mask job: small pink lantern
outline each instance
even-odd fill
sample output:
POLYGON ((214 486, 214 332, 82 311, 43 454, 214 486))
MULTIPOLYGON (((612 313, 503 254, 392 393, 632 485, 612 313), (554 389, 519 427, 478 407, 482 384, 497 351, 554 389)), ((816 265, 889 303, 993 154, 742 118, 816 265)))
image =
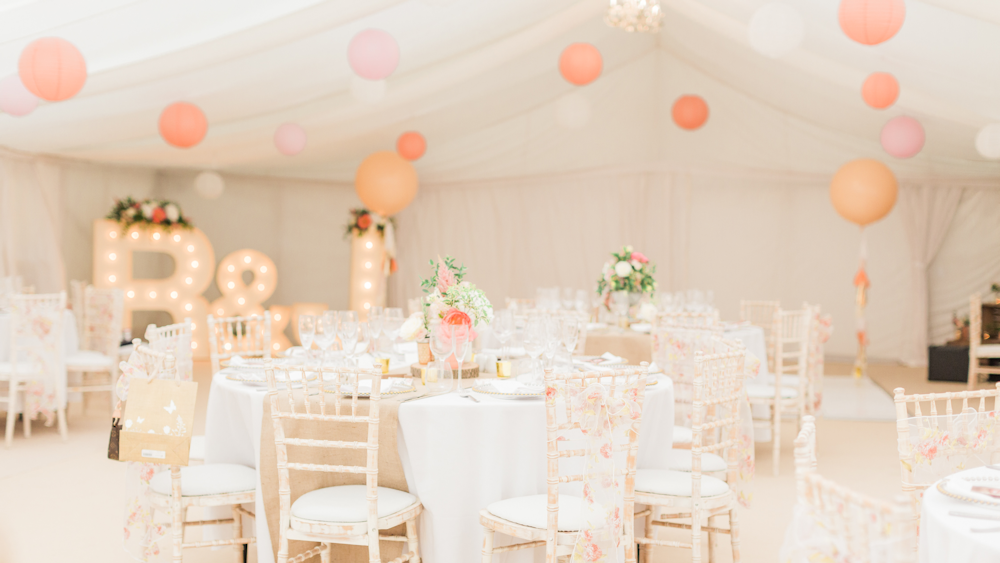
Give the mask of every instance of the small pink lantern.
POLYGON ((279 126, 276 130, 274 136, 274 142, 278 150, 283 154, 289 156, 293 156, 304 150, 306 143, 306 133, 302 127, 294 123, 286 123, 279 126))
POLYGON ((16 74, 7 77, 0 81, 0 110, 10 115, 19 117, 31 113, 37 106, 38 102, 38 98, 27 89, 23 84, 19 76, 16 74))
POLYGON ((375 29, 367 29, 354 36, 348 46, 348 61, 355 74, 362 78, 373 81, 383 80, 392 74, 398 65, 400 54, 398 45, 393 37, 386 31, 375 29))
POLYGON ((898 116, 887 122, 881 132, 881 145, 887 153, 897 158, 910 158, 919 153, 925 143, 925 133, 920 123, 915 118, 908 116, 898 116))

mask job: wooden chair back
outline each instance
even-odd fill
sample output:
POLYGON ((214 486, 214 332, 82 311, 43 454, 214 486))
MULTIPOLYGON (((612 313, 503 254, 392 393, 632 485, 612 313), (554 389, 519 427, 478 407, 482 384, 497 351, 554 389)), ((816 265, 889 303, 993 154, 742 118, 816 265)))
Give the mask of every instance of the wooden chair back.
POLYGON ((740 307, 740 320, 762 328, 765 334, 766 350, 767 356, 766 360, 769 371, 774 372, 776 346, 779 323, 780 301, 741 300, 740 307))
POLYGON ((82 315, 81 348, 98 352, 112 358, 117 367, 121 341, 123 318, 123 291, 115 288, 99 288, 89 285, 84 288, 83 308, 82 315))
POLYGON ((193 379, 193 358, 192 351, 195 344, 192 339, 192 333, 194 325, 190 318, 185 318, 183 322, 159 327, 152 325, 147 326, 145 337, 151 348, 157 351, 170 354, 174 356, 179 376, 183 381, 189 381, 193 379))
POLYGON ((690 328, 718 329, 720 336, 722 331, 719 316, 719 311, 714 308, 708 311, 697 312, 679 311, 670 311, 659 313, 656 319, 656 326, 672 326, 690 328))
POLYGON ((793 531, 804 519, 814 519, 818 525, 815 529, 829 538, 806 538, 797 546, 809 552, 795 554, 824 560, 834 555, 846 561, 861 563, 875 562, 898 563, 912 563, 914 559, 916 545, 914 529, 906 496, 901 496, 891 503, 863 495, 822 477, 817 471, 816 456, 816 430, 813 416, 805 416, 802 420, 802 428, 795 441, 796 486, 798 508, 805 513, 797 513, 793 519, 793 531), (836 553, 824 553, 817 548, 836 545, 836 553), (823 540, 833 539, 836 543, 823 540))
POLYGON ((738 480, 738 470, 737 448, 740 443, 740 403, 746 398, 744 368, 746 349, 739 341, 715 339, 713 349, 709 352, 699 351, 695 353, 695 375, 693 385, 692 424, 692 506, 698 506, 701 495, 700 489, 702 474, 702 455, 713 452, 727 461, 727 481, 735 484, 738 480))
POLYGON ((41 371, 32 370, 32 374, 39 375, 46 379, 55 379, 50 383, 55 386, 57 401, 61 406, 65 401, 65 379, 57 375, 65 371, 64 314, 66 307, 66 292, 50 294, 17 294, 9 296, 11 310, 10 341, 9 345, 10 355, 9 361, 12 367, 12 384, 17 378, 17 374, 23 372, 21 366, 27 363, 36 365, 41 371))
POLYGON ((280 521, 285 529, 290 518, 291 503, 290 470, 366 475, 368 508, 367 523, 369 560, 380 561, 377 506, 379 429, 379 404, 381 397, 381 368, 335 367, 329 366, 273 364, 267 356, 265 367, 278 466, 280 521), (367 425, 367 441, 315 440, 286 435, 285 420, 309 421, 328 424, 332 427, 338 423, 355 423, 367 425), (289 461, 288 445, 341 450, 366 450, 366 463, 362 465, 340 465, 314 464, 289 461), (367 415, 359 413, 359 392, 365 380, 371 383, 367 415), (285 401, 279 400, 279 390, 286 394, 285 401), (346 397, 350 403, 343 403, 346 397))
POLYGON ((241 316, 218 318, 208 315, 209 345, 213 374, 217 373, 221 368, 221 361, 237 355, 260 357, 266 359, 271 358, 271 312, 265 311, 264 315, 241 316))
MULTIPOLYGON (((559 484, 586 480, 584 473, 560 473, 560 460, 588 456, 588 449, 560 449, 559 445, 571 437, 578 437, 582 427, 579 420, 574 422, 572 392, 581 392, 595 385, 603 385, 606 396, 621 399, 627 398, 642 407, 649 365, 644 361, 641 366, 632 366, 609 372, 568 372, 558 373, 548 368, 545 373, 546 399, 547 470, 546 474, 547 492, 546 563, 555 563, 557 559, 558 536, 559 484)), ((632 420, 627 430, 628 441, 613 447, 613 452, 626 452, 626 464, 614 478, 624 477, 623 498, 623 514, 634 514, 634 482, 638 449, 638 434, 641 422, 641 416, 632 420)), ((623 518, 623 543, 626 547, 634 545, 634 519, 623 518)))
MULTIPOLYGON (((804 407, 807 390, 809 348, 814 327, 814 312, 810 307, 799 310, 791 311, 779 310, 774 366, 775 382, 775 400, 780 402, 781 378, 785 375, 794 375, 798 377, 800 405, 804 407)), ((800 412, 800 416, 806 413, 800 412)))

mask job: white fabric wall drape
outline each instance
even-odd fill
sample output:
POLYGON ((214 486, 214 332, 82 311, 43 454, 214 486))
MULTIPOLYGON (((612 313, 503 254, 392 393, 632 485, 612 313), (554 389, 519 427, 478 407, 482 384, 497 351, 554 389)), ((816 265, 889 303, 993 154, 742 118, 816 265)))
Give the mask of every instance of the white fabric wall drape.
POLYGON ((907 238, 911 263, 911 273, 908 314, 908 322, 901 327, 905 332, 901 359, 905 364, 913 366, 926 366, 928 360, 927 355, 929 312, 928 267, 938 253, 958 208, 962 195, 962 189, 957 187, 932 185, 903 185, 900 190, 899 211, 907 238))
POLYGON ((0 152, 0 239, 0 276, 18 275, 23 277, 25 285, 33 286, 38 293, 56 292, 65 289, 65 272, 61 246, 63 215, 60 180, 61 168, 55 163, 43 158, 24 155, 5 150, 0 152))

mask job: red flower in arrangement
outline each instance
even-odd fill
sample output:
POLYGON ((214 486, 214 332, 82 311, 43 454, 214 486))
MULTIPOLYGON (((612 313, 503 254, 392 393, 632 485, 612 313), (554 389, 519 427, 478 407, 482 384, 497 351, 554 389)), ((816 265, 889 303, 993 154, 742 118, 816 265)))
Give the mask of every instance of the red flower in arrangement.
POLYGON ((162 223, 166 218, 166 214, 165 210, 161 207, 157 207, 152 214, 152 221, 157 224, 162 223))
POLYGON ((364 230, 368 229, 371 225, 373 221, 370 214, 367 213, 360 215, 357 221, 357 224, 360 229, 364 230))
POLYGON ((398 270, 398 266, 397 261, 393 258, 391 259, 390 260, 390 274, 396 273, 398 270))
POLYGON ((471 318, 465 313, 455 308, 451 308, 445 312, 442 321, 444 324, 451 325, 466 325, 471 326, 472 324, 471 318))
POLYGON ((633 252, 630 257, 631 260, 635 260, 643 264, 648 263, 649 259, 642 254, 643 253, 637 252, 633 252))

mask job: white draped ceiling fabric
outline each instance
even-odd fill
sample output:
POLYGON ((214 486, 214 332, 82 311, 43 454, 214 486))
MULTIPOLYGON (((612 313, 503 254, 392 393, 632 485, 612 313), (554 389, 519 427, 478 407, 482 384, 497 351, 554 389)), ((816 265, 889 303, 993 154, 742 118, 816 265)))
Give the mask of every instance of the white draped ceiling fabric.
MULTIPOLYGON (((30 255, 49 276, 38 287, 60 285, 63 263, 69 277, 89 277, 88 222, 104 213, 111 195, 168 196, 197 211, 195 224, 220 231, 217 255, 246 246, 229 234, 248 218, 266 224, 278 268, 294 277, 316 256, 344 255, 347 247, 335 234, 346 219, 354 170, 367 153, 392 149, 400 132, 418 130, 428 139, 428 152, 417 164, 422 192, 399 217, 400 274, 392 283, 391 299, 414 297, 428 257, 449 252, 470 264, 471 276, 494 300, 531 294, 538 284, 590 287, 608 251, 624 243, 635 244, 660 265, 662 289, 714 288, 724 313, 733 318, 740 297, 820 302, 839 326, 829 349, 846 357, 853 351, 852 300, 858 233, 831 210, 826 192, 830 174, 856 157, 880 158, 895 171, 905 189, 948 189, 955 213, 897 210, 870 230, 870 355, 922 363, 924 343, 947 339, 951 312, 1000 274, 995 226, 1000 165, 977 155, 974 140, 979 127, 1000 120, 1000 4, 987 0, 908 0, 905 24, 895 38, 872 48, 848 40, 837 24, 837 1, 786 0, 803 15, 806 36, 800 48, 776 60, 750 49, 746 26, 762 0, 660 0, 666 14, 660 34, 628 34, 603 24, 604 0, 87 0, 0 0, 0 77, 15 73, 20 50, 36 37, 60 36, 80 48, 90 71, 85 88, 71 101, 44 104, 26 117, 0 116, 0 144, 19 152, 5 156, 1 203, 3 271, 17 270, 14 243, 47 225, 62 244, 30 255), (402 58, 378 102, 355 100, 345 51, 352 36, 368 27, 386 30, 398 40, 402 58), (196 103, 210 120, 207 138, 192 150, 173 149, 159 137, 156 124, 162 108, 178 100, 196 103), (602 76, 590 86, 574 88, 559 76, 555 64, 563 47, 578 41, 593 43, 605 58, 602 76), (919 155, 906 161, 888 156, 879 145, 879 129, 892 117, 905 114, 921 120, 927 141, 919 155), (892 72, 902 87, 897 104, 882 112, 865 106, 859 94, 864 77, 875 71, 892 72), (671 122, 670 105, 682 94, 699 94, 711 108, 707 124, 697 132, 682 131, 671 122), (554 108, 560 97, 577 91, 591 107, 591 121, 576 131, 558 126, 554 108), (218 169, 228 180, 224 198, 206 203, 186 187, 193 170, 218 169), (281 155, 273 145, 274 130, 285 121, 299 123, 308 134, 307 148, 294 158, 281 155), (316 216, 308 195, 327 198, 321 237, 304 236, 298 216, 316 216), (22 165, 40 153, 72 172, 47 176, 22 165), (15 214, 25 208, 48 214, 48 223, 9 225, 15 214), (929 330, 909 318, 929 310, 929 330), (266 190, 287 190, 280 207, 266 190), (37 187, 55 181, 57 194, 37 187), (955 266, 941 273, 938 261, 955 266)), ((346 273, 327 279, 285 283, 274 299, 347 303, 346 273)), ((939 202, 934 192, 919 201, 939 202)))

